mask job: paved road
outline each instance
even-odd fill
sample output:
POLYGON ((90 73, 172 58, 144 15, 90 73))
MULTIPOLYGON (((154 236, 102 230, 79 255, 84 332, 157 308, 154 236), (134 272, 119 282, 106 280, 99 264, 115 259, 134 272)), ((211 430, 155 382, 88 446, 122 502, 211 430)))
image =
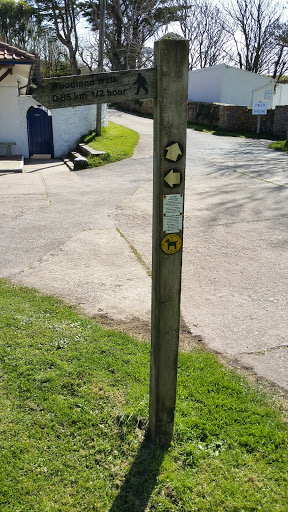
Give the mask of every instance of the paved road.
MULTIPOLYGON (((267 149, 267 141, 217 137, 209 134, 188 131, 182 294, 182 315, 193 333, 201 335, 206 345, 288 390, 288 368, 287 261, 288 183, 287 156, 267 149)), ((1 260, 0 275, 59 296, 81 306, 89 315, 106 314, 120 321, 136 318, 149 322, 151 280, 118 229, 151 267, 152 157, 152 121, 113 111, 109 119, 134 128, 142 135, 133 158, 97 169, 71 173, 60 162, 26 165, 24 175, 0 175, 1 216, 0 226, 1 260)))

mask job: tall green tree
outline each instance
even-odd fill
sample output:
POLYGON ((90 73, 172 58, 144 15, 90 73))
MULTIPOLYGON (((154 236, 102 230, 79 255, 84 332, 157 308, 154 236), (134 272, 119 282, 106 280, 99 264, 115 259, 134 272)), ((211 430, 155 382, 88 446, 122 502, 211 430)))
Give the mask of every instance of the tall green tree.
MULTIPOLYGON (((172 22, 179 20, 181 10, 183 9, 183 4, 172 0, 107 0, 106 11, 105 49, 106 57, 109 67, 114 70, 139 68, 145 66, 150 57, 152 52, 145 48, 145 44, 162 28, 172 22)), ((99 1, 83 1, 82 6, 84 15, 88 20, 93 30, 99 30, 99 1)))
POLYGON ((37 9, 26 2, 21 0, 18 3, 14 0, 0 0, 0 39, 10 45, 18 47, 26 51, 34 53, 41 30, 41 19, 37 9))
POLYGON ((55 35, 49 34, 49 31, 45 31, 45 32, 39 41, 37 52, 37 56, 39 57, 40 67, 40 76, 44 78, 48 78, 58 76, 65 76, 69 75, 70 71, 70 66, 68 53, 66 49, 59 41, 55 35))
POLYGON ((80 71, 77 59, 78 45, 78 37, 77 22, 78 24, 80 14, 77 0, 35 0, 35 3, 39 10, 39 13, 44 17, 46 22, 62 44, 67 50, 69 57, 70 66, 72 75, 76 75, 80 73, 80 71))

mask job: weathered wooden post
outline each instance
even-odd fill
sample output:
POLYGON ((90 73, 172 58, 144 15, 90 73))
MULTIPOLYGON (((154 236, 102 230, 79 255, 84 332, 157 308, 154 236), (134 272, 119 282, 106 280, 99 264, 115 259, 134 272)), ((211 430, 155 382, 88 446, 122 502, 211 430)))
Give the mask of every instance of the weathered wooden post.
POLYGON ((169 34, 154 44, 155 68, 124 71, 44 79, 33 94, 34 98, 50 109, 105 103, 135 99, 155 98, 154 131, 153 228, 152 305, 152 321, 149 426, 151 438, 164 444, 170 443, 173 433, 176 396, 177 370, 180 315, 180 304, 183 228, 187 109, 188 69, 188 40, 169 34))
POLYGON ((153 189, 153 232, 151 350, 149 422, 149 430, 152 441, 158 441, 164 444, 169 444, 173 435, 176 394, 180 312, 180 304, 183 227, 187 113, 188 65, 188 40, 169 34, 154 44, 154 55, 156 71, 156 96, 154 110, 154 166, 153 189))

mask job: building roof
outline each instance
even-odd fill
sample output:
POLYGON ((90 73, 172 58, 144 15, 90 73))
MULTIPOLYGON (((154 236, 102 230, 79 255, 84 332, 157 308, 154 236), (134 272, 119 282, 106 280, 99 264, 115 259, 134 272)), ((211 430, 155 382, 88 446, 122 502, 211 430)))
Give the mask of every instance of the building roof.
POLYGON ((219 64, 202 68, 193 69, 188 73, 202 73, 214 71, 215 69, 224 70, 231 70, 236 71, 240 74, 244 75, 245 73, 248 75, 252 75, 253 77, 257 76, 271 81, 276 83, 275 79, 267 75, 253 72, 233 66, 228 65, 224 63, 220 63, 222 64, 219 64))
POLYGON ((2 42, 0 42, 0 62, 1 64, 6 63, 13 63, 17 64, 22 63, 33 63, 35 60, 35 56, 31 54, 2 42))

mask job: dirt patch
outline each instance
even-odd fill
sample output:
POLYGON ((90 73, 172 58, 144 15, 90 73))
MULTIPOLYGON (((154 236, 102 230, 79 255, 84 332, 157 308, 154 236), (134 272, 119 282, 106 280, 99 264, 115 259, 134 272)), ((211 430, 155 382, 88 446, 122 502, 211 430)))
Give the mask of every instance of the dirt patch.
MULTIPOLYGON (((129 335, 141 341, 150 342, 151 336, 151 326, 150 322, 135 318, 126 321, 124 320, 116 320, 106 315, 96 315, 92 318, 105 329, 112 329, 129 335)), ((201 336, 192 333, 185 323, 182 317, 180 321, 179 344, 180 351, 189 352, 203 341, 201 336)))
MULTIPOLYGON (((263 378, 259 378, 253 368, 242 366, 236 358, 229 358, 225 356, 217 351, 211 351, 202 336, 191 332, 191 331, 181 316, 180 324, 179 341, 179 349, 183 352, 189 352, 198 347, 202 347, 208 351, 215 354, 222 363, 224 365, 245 376, 251 385, 264 392, 272 407, 280 410, 284 421, 288 424, 288 396, 287 391, 267 380, 263 378)), ((138 318, 134 318, 127 321, 123 320, 116 320, 106 315, 96 315, 92 318, 103 328, 109 330, 115 330, 129 335, 141 341, 150 343, 151 335, 151 326, 150 322, 142 320, 138 318)))

